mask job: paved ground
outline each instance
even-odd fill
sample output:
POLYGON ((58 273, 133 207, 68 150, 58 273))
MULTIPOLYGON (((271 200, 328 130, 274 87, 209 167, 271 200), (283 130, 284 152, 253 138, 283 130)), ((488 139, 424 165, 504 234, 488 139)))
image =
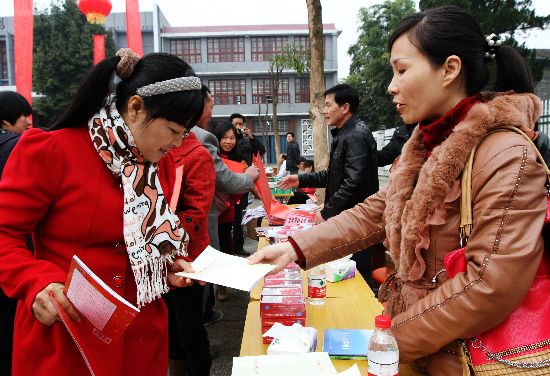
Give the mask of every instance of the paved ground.
MULTIPOLYGON (((211 376, 227 376, 231 375, 233 357, 239 356, 241 342, 249 297, 249 293, 237 290, 230 289, 230 298, 223 302, 216 302, 216 309, 222 311, 224 315, 220 321, 208 327, 210 343, 219 351, 218 357, 214 359, 211 371, 211 376)), ((257 249, 257 242, 249 238, 245 237, 245 251, 252 253, 257 249)))

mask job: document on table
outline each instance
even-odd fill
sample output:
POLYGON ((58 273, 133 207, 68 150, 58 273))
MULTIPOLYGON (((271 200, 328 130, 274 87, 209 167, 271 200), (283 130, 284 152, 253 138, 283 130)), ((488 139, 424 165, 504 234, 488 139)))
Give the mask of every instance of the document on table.
POLYGON ((252 265, 248 264, 247 259, 223 253, 209 246, 191 263, 195 273, 179 272, 175 275, 212 283, 245 291, 250 291, 261 278, 275 268, 275 265, 267 264, 256 264, 252 265))
POLYGON ((339 374, 335 369, 327 353, 321 352, 312 352, 303 354, 273 355, 238 357, 233 358, 232 376, 247 376, 252 375, 263 376, 298 375, 335 376, 339 375, 354 376, 361 376, 356 364, 339 374))

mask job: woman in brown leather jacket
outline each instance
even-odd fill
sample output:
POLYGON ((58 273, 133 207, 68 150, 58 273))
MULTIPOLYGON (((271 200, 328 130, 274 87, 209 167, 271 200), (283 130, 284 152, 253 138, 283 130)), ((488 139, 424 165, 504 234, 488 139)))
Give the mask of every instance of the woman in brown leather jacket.
POLYGON ((417 368, 431 375, 462 375, 462 366, 458 357, 457 340, 478 335, 501 322, 520 305, 532 282, 544 250, 541 233, 546 209, 545 171, 538 163, 534 148, 517 133, 499 132, 487 136, 479 146, 473 163, 471 192, 474 221, 466 252, 467 271, 448 280, 442 263, 446 254, 459 247, 460 197, 460 178, 470 152, 491 129, 501 126, 518 127, 534 139, 538 135, 533 130, 541 111, 540 101, 532 92, 531 76, 524 60, 514 48, 498 44, 496 35, 485 37, 476 21, 463 9, 447 6, 416 13, 403 19, 390 38, 391 64, 394 74, 388 89, 404 122, 418 125, 404 148, 400 159, 383 189, 360 204, 307 231, 296 234, 287 242, 263 248, 250 258, 250 262, 268 261, 282 268, 292 260, 297 260, 302 267, 309 268, 369 247, 377 242, 385 242, 397 272, 389 276, 381 290, 386 312, 392 316, 392 330, 398 342, 402 363, 414 362, 417 368), (480 93, 489 80, 488 64, 496 62, 497 72, 492 93, 480 93))

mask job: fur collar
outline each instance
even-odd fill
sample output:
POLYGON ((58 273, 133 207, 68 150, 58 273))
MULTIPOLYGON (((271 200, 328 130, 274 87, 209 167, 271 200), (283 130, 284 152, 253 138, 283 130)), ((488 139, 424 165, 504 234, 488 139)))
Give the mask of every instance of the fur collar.
POLYGON ((400 160, 389 178, 384 219, 387 237, 385 243, 395 265, 398 277, 404 281, 418 281, 423 277, 425 270, 425 262, 419 251, 415 252, 416 245, 420 242, 419 232, 428 217, 437 208, 442 205, 452 183, 460 177, 470 152, 488 131, 499 126, 511 126, 532 130, 541 113, 541 102, 534 94, 514 94, 510 93, 484 93, 482 101, 473 106, 464 119, 454 129, 453 133, 439 146, 434 149, 430 157, 426 160, 426 148, 422 140, 423 132, 416 126, 410 139, 404 146, 400 160))

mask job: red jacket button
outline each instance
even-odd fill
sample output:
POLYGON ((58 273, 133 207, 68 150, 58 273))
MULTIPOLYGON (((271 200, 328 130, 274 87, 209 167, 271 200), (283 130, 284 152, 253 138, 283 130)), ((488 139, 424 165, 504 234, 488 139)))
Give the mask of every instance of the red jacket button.
POLYGON ((112 278, 112 285, 116 288, 120 288, 124 286, 125 282, 124 277, 120 276, 116 276, 112 278))
POLYGON ((118 254, 124 254, 126 253, 126 249, 125 244, 121 242, 117 242, 115 245, 115 252, 118 254))

